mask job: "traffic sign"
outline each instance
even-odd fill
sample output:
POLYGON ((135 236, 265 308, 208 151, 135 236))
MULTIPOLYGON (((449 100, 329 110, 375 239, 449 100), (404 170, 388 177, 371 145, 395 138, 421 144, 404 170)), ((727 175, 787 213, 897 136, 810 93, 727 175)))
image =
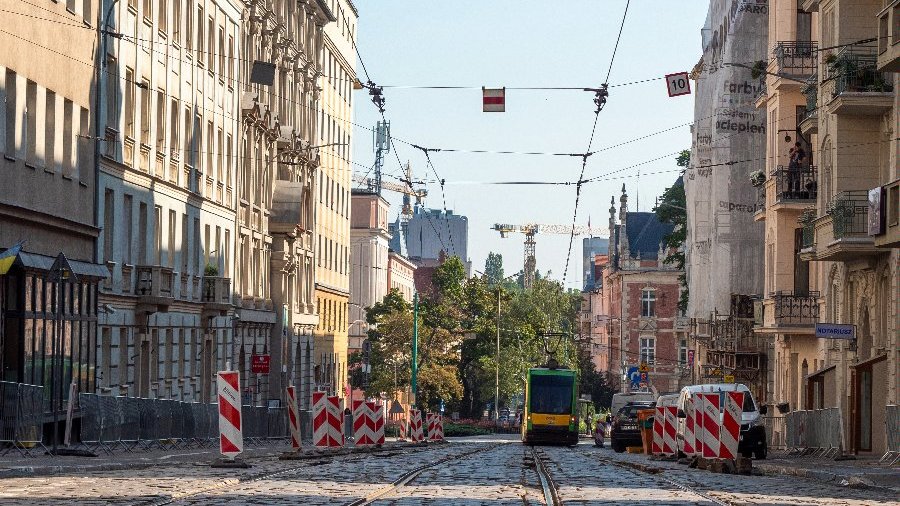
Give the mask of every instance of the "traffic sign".
POLYGON ((269 374, 270 370, 270 354, 255 354, 251 356, 251 372, 255 374, 269 374))
POLYGON ((646 372, 641 372, 640 375, 640 382, 643 383, 648 383, 648 377, 650 375, 646 372))
POLYGON ((505 88, 493 89, 482 87, 483 93, 483 112, 505 112, 505 88))
POLYGON ((681 72, 679 73, 670 74, 665 76, 669 97, 672 97, 684 95, 688 95, 691 93, 690 84, 690 80, 687 72, 681 72))
POLYGON ((735 378, 734 375, 724 375, 724 383, 733 383, 735 382, 735 378))
POLYGON ((647 372, 649 371, 649 367, 647 363, 646 362, 642 362, 639 367, 639 371, 643 373, 643 372, 647 372))
POLYGON ((634 388, 638 385, 640 381, 640 377, 639 372, 637 367, 629 367, 627 374, 628 379, 634 388))

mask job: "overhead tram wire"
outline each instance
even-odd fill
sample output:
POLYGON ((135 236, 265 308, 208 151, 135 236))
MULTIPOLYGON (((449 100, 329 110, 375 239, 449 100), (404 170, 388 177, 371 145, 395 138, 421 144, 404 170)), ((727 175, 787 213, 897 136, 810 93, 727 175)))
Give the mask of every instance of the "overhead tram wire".
POLYGON ((582 164, 576 187, 576 195, 566 261, 563 278, 563 284, 565 284, 570 263, 580 200, 582 183, 588 159, 592 155, 591 149, 595 134, 600 112, 604 107, 608 94, 607 90, 609 80, 617 52, 631 0, 627 0, 611 57, 606 77, 600 89, 594 90, 596 93, 595 102, 597 107, 587 148, 582 158, 582 164))

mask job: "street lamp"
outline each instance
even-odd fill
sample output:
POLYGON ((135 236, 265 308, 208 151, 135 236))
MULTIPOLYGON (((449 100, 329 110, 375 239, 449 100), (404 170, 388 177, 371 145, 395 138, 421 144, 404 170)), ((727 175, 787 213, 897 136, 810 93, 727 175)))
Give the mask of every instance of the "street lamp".
MULTIPOLYGON (((501 293, 502 290, 501 283, 516 276, 522 275, 523 271, 519 272, 496 281, 497 293, 497 306, 496 329, 496 345, 495 368, 495 391, 494 414, 495 424, 499 422, 499 373, 500 351, 500 315, 501 293)), ((473 271, 487 278, 485 273, 476 270, 473 271)))

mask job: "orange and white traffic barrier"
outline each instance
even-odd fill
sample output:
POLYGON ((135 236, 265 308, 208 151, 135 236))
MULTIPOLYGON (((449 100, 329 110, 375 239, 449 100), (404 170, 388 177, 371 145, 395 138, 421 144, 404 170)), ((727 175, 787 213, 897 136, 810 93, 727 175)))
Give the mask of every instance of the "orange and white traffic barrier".
POLYGON ((651 446, 651 454, 656 455, 662 454, 663 448, 664 418, 663 408, 659 406, 655 408, 653 419, 653 426, 651 446))
POLYGON ((300 449, 301 445, 301 436, 299 424, 299 414, 295 387, 289 386, 287 390, 288 413, 292 448, 296 449, 300 449))
POLYGON ((697 396, 700 401, 700 415, 702 419, 702 429, 703 451, 702 456, 705 458, 719 458, 719 420, 720 416, 719 405, 719 393, 702 393, 697 396))
POLYGON ((417 443, 424 441, 425 439, 422 422, 422 414, 420 410, 410 408, 409 437, 410 442, 417 443))
POLYGON ((374 439, 374 432, 375 426, 370 410, 370 403, 360 400, 352 401, 354 444, 356 446, 371 446, 375 444, 374 439))
POLYGON ((379 405, 373 402, 368 402, 369 413, 373 428, 373 440, 375 445, 383 445, 385 441, 384 421, 382 405, 379 405))
POLYGON ((235 371, 218 371, 217 376, 217 391, 219 418, 220 446, 220 452, 224 457, 232 459, 242 452, 243 446, 241 408, 239 389, 239 373, 235 371))
POLYGON ((702 406, 703 400, 700 395, 695 393, 690 396, 693 406, 694 418, 694 455, 698 457, 703 457, 703 425, 702 406))
POLYGON ((399 419, 399 428, 398 441, 406 442, 407 432, 407 423, 405 418, 401 417, 399 419))
POLYGON ((685 404, 684 434, 683 437, 683 446, 682 450, 685 455, 690 457, 694 455, 696 450, 695 435, 695 427, 694 423, 695 417, 695 410, 693 396, 687 396, 685 404))
POLYGON ((321 447, 339 447, 344 445, 343 429, 343 418, 340 406, 339 398, 335 396, 328 396, 323 392, 313 392, 313 440, 314 446, 321 447))
POLYGON ((744 398, 744 392, 725 392, 721 427, 719 435, 719 458, 735 460, 738 453, 738 445, 740 434, 740 429, 744 398))
POLYGON ((436 429, 435 427, 436 440, 441 441, 444 439, 443 419, 443 415, 436 415, 436 423, 435 421, 436 429))
POLYGON ((677 451, 676 442, 677 420, 677 407, 673 406, 663 407, 664 418, 663 435, 663 444, 662 453, 669 456, 676 455, 677 451))

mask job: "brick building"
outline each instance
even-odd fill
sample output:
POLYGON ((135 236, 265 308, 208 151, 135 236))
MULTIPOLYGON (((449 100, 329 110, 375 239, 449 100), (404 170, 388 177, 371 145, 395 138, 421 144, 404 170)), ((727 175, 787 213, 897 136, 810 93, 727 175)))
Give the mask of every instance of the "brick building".
POLYGON ((627 195, 623 186, 617 220, 614 202, 610 210, 609 226, 611 233, 608 259, 600 259, 601 266, 600 302, 594 305, 599 313, 593 316, 593 324, 599 326, 592 343, 595 351, 608 354, 605 359, 595 359, 595 362, 606 365, 610 377, 621 379, 621 390, 626 391, 632 387, 625 375, 629 368, 645 364, 649 367, 647 388, 663 392, 674 391, 689 382, 687 343, 687 321, 679 311, 678 302, 680 294, 679 271, 663 262, 666 256, 663 244, 665 236, 673 231, 673 226, 659 222, 654 212, 628 212, 627 195))

